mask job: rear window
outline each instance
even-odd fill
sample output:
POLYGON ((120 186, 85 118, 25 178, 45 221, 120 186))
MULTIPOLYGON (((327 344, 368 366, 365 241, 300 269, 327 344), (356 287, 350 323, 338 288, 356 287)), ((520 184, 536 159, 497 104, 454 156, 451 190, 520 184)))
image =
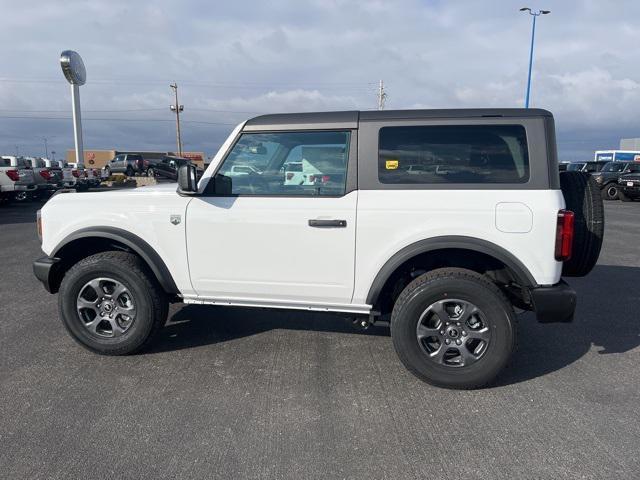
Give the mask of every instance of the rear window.
POLYGON ((284 166, 286 172, 302 172, 303 170, 303 164, 301 163, 289 163, 284 166))
POLYGON ((520 125, 451 125, 449 126, 418 126, 384 127, 379 130, 379 179, 381 183, 392 184, 474 183, 526 183, 529 178, 529 159, 525 128, 520 125))

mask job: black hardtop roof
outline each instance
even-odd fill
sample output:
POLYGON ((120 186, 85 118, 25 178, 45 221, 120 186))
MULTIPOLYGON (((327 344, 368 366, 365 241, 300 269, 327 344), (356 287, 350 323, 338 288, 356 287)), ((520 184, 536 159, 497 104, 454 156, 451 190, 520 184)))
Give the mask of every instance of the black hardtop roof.
POLYGON ((509 117, 549 117, 553 115, 548 111, 543 109, 505 108, 487 108, 485 109, 427 109, 405 110, 377 110, 355 111, 315 112, 267 114, 255 117, 247 121, 245 127, 255 128, 300 125, 308 128, 313 125, 321 126, 325 124, 351 126, 356 129, 359 121, 411 120, 416 119, 447 118, 509 117))

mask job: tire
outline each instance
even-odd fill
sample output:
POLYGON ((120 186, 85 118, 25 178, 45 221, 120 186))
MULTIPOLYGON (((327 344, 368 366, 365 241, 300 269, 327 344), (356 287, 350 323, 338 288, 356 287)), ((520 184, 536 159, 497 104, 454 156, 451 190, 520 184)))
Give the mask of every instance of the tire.
POLYGON ((473 389, 482 387, 492 382, 507 364, 515 348, 516 338, 516 318, 513 308, 501 290, 487 277, 469 270, 458 268, 442 268, 423 274, 407 285, 395 302, 391 319, 391 335, 396 352, 404 366, 417 377, 432 385, 454 389, 473 389), (449 326, 440 315, 432 313, 439 310, 433 305, 444 305, 446 312, 459 303, 463 310, 457 318, 445 313, 444 318, 451 322, 449 326), (465 319, 466 314, 474 305, 480 312, 465 319), (487 337, 486 343, 477 344, 479 335, 487 337), (434 336, 418 338, 425 331, 434 336), (465 351, 469 360, 462 361, 462 355, 465 351), (455 345, 459 339, 461 346, 455 345), (480 352, 473 355, 469 351, 480 352), (457 353, 458 357, 451 355, 457 353))
POLYGON ((574 234, 571 258, 564 262, 562 273, 565 276, 578 277, 587 275, 594 267, 598 259, 601 250, 604 233, 604 210, 602 198, 599 188, 593 179, 588 173, 580 172, 561 172, 560 177, 560 182, 567 209, 574 212, 574 234))
POLYGON ((622 190, 619 190, 618 195, 619 199, 623 202, 629 202, 633 201, 633 199, 625 194, 622 190))
POLYGON ((31 199, 27 191, 21 191, 17 192, 14 196, 14 200, 18 202, 25 202, 31 199))
POLYGON ((134 175, 134 171, 131 166, 127 166, 126 171, 126 173, 125 171, 127 177, 133 177, 134 175))
POLYGON ((619 190, 617 184, 614 182, 610 182, 603 187, 602 192, 602 199, 610 201, 619 199, 619 190))
POLYGON ((111 171, 110 167, 106 166, 105 169, 105 174, 107 178, 111 177, 111 171))
POLYGON ((141 260, 136 255, 119 251, 108 251, 89 256, 76 264, 66 273, 60 286, 58 302, 59 313, 64 325, 75 341, 89 350, 102 355, 125 355, 135 353, 150 344, 153 338, 166 322, 168 310, 168 301, 160 286, 141 260), (110 290, 111 286, 120 286, 123 290, 118 294, 110 290), (100 292, 89 283, 99 286, 100 292), (108 318, 106 312, 110 312, 113 317, 108 318), (99 314, 100 310, 104 313, 104 318, 99 314))
POLYGON ((147 170, 146 175, 149 177, 155 177, 155 172, 153 168, 149 167, 147 170))

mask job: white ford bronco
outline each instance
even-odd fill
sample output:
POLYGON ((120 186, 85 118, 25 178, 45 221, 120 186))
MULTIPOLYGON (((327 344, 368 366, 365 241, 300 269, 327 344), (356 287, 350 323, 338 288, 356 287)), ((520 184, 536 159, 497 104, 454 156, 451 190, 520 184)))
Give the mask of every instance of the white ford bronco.
POLYGON ((59 316, 74 339, 94 352, 112 355, 129 354, 145 347, 166 321, 169 302, 339 312, 365 325, 388 322, 398 357, 411 372, 431 384, 452 388, 478 388, 492 381, 509 360, 516 342, 516 313, 533 310, 539 322, 567 322, 573 319, 577 295, 560 277, 587 275, 598 259, 604 230, 602 201, 597 187, 587 174, 575 172, 558 173, 554 123, 551 113, 535 109, 370 111, 279 114, 259 116, 236 126, 200 179, 193 165, 182 166, 176 184, 113 192, 57 193, 38 214, 38 229, 46 256, 34 262, 34 272, 50 293, 58 292, 59 316), (314 170, 314 182, 287 182, 285 166, 304 161, 314 170), (244 175, 233 175, 239 165, 252 167, 244 175))

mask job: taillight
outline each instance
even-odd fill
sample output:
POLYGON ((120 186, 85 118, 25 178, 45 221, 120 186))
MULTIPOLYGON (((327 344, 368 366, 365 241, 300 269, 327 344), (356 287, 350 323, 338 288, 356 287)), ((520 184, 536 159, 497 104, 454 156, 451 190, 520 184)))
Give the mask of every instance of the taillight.
POLYGON ((51 174, 49 170, 42 170, 39 172, 42 177, 46 180, 50 180, 52 175, 51 174))
POLYGON ((555 249, 555 258, 559 261, 568 261, 571 257, 574 232, 574 212, 567 210, 559 210, 557 218, 556 238, 555 249))
POLYGON ((71 172, 73 176, 77 178, 78 176, 79 178, 79 173, 77 169, 73 169, 71 172))
POLYGON ((293 178, 294 174, 290 172, 289 171, 286 175, 286 178, 287 180, 291 180, 293 178))
POLYGON ((18 181, 19 179, 19 174, 18 170, 9 170, 5 172, 9 178, 13 181, 18 181))
POLYGON ((326 175, 323 175, 321 180, 323 184, 326 183, 328 183, 330 180, 330 176, 326 175))

